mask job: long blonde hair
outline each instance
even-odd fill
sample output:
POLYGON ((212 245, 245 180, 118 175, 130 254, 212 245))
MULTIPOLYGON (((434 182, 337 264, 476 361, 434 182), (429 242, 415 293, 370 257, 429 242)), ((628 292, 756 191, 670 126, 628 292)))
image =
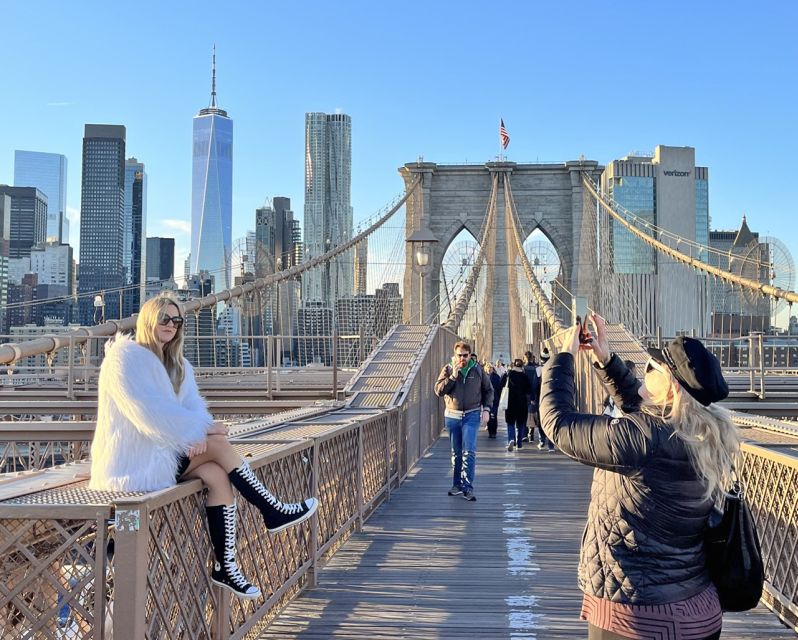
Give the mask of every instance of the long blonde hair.
POLYGON ((163 364, 172 383, 175 393, 178 393, 184 379, 185 373, 183 361, 183 343, 184 339, 183 326, 177 328, 175 336, 171 341, 162 346, 157 339, 156 327, 166 313, 167 307, 171 305, 175 306, 182 318, 183 314, 182 308, 177 298, 173 294, 165 292, 145 302, 141 307, 136 324, 136 342, 153 352, 163 364))
POLYGON ((717 404, 703 405, 686 392, 672 375, 656 371, 646 377, 655 376, 656 384, 646 386, 651 398, 643 401, 642 410, 663 420, 674 428, 674 434, 684 442, 692 465, 698 476, 705 484, 705 498, 710 499, 718 506, 722 506, 726 490, 732 485, 732 472, 740 461, 740 437, 728 411, 717 404))

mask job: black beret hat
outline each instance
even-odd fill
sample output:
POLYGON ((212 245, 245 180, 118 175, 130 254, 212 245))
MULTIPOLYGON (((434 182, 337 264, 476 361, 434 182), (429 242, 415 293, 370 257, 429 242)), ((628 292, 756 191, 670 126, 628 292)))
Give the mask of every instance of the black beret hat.
POLYGON ((680 336, 661 349, 652 348, 646 349, 652 358, 668 366, 670 370, 683 388, 700 403, 705 406, 724 399, 729 395, 728 386, 722 374, 720 365, 716 357, 706 349, 702 343, 697 339, 685 336, 680 336))

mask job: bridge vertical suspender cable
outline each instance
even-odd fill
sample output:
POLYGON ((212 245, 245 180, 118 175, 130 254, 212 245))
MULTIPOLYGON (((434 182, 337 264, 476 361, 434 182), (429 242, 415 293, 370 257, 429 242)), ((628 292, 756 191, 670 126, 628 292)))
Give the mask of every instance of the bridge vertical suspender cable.
POLYGON ((510 211, 510 217, 513 221, 512 228, 517 252, 533 293, 543 313, 545 319, 554 334, 562 331, 565 327, 558 319, 552 304, 541 287, 527 258, 523 248, 523 239, 521 235, 521 224, 514 203, 509 177, 505 174, 504 190, 505 194, 505 205, 510 211))
POLYGON ((470 273, 465 285, 459 295, 455 306, 443 326, 458 334, 459 328, 475 290, 482 265, 485 260, 486 249, 490 236, 494 230, 494 223, 498 185, 498 174, 494 174, 492 188, 486 215, 483 223, 479 241, 480 248, 473 268, 470 273))

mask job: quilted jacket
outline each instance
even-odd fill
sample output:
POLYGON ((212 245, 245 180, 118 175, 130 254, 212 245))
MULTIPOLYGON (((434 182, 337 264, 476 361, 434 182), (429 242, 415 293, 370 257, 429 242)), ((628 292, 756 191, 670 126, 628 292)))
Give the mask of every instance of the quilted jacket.
POLYGON ((580 589, 587 594, 625 604, 660 604, 678 601, 699 593, 709 586, 702 541, 705 523, 712 508, 711 502, 703 498, 704 486, 693 469, 683 442, 665 422, 640 411, 639 382, 615 354, 605 368, 598 370, 618 406, 623 406, 626 413, 622 418, 578 413, 575 407, 574 359, 569 353, 561 353, 551 359, 543 372, 540 414, 543 428, 548 438, 569 457, 595 468, 587 520, 582 540, 578 578, 580 589))

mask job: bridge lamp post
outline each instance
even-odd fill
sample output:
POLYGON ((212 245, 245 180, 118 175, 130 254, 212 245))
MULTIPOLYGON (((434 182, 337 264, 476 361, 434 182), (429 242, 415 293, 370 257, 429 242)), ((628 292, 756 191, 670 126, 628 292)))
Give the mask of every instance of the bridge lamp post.
POLYGON ((413 256, 413 268, 419 275, 419 324, 424 324, 424 286, 423 284, 424 276, 430 273, 432 266, 430 264, 431 246, 439 241, 429 229, 423 228, 414 232, 406 241, 411 244, 411 248, 413 256))
POLYGON ((94 321, 96 325, 103 324, 105 321, 105 304, 103 295, 94 295, 93 303, 94 311, 94 321))
MULTIPOLYGON (((279 329, 276 333, 278 335, 282 335, 282 324, 280 316, 280 296, 281 282, 278 281, 276 284, 276 309, 275 309, 277 325, 279 329)), ((281 272, 283 269, 283 262, 281 257, 278 257, 275 264, 276 272, 281 272)))

